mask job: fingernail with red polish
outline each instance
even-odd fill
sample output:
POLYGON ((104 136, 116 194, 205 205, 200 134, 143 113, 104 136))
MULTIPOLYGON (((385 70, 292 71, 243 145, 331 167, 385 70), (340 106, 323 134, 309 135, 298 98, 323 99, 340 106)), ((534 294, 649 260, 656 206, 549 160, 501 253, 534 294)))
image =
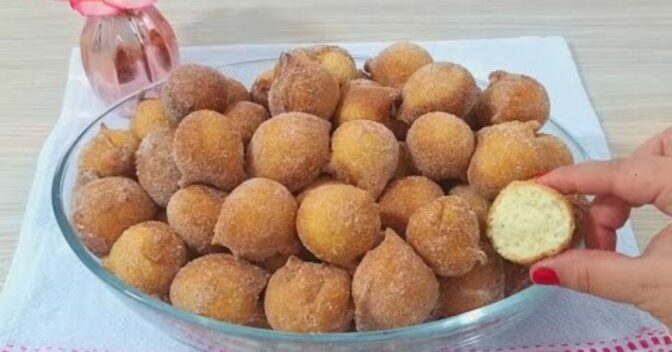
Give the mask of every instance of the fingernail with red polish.
POLYGON ((540 267, 535 269, 532 273, 532 279, 533 283, 543 285, 559 285, 559 279, 555 271, 551 269, 544 267, 540 267))
POLYGON ((540 172, 539 172, 534 175, 534 179, 540 178, 541 177, 549 173, 547 172, 549 171, 542 171, 540 172))

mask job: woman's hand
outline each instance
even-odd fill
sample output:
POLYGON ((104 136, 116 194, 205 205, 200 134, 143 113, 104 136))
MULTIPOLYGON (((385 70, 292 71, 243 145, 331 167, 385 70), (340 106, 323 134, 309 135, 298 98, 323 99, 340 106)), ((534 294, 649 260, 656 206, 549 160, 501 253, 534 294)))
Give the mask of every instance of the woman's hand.
POLYGON ((596 195, 589 211, 589 228, 586 243, 588 250, 571 250, 535 264, 530 270, 532 281, 541 284, 554 284, 613 300, 633 304, 643 310, 647 311, 667 325, 672 327, 672 224, 667 226, 653 238, 640 257, 634 258, 614 253, 617 229, 624 225, 632 207, 651 204, 664 213, 672 217, 672 128, 642 144, 629 158, 600 162, 588 162, 559 168, 538 178, 537 182, 547 185, 567 194, 574 193, 596 195))

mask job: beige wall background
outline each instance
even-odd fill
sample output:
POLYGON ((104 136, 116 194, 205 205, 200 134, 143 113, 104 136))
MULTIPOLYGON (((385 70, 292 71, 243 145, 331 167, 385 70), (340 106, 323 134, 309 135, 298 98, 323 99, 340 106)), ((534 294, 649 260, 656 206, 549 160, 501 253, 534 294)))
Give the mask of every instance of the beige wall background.
MULTIPOLYGON (((588 91, 600 117, 615 156, 625 156, 637 145, 656 133, 672 125, 672 0, 607 1, 461 0, 457 1, 427 0, 416 1, 388 0, 361 1, 355 0, 285 0, 281 1, 161 0, 158 5, 176 30, 180 45, 202 45, 248 43, 393 40, 435 40, 504 37, 528 35, 562 35, 570 42, 588 91)), ((85 21, 64 2, 49 0, 0 0, 0 288, 7 272, 16 243, 39 149, 59 114, 71 48, 78 45, 79 31, 85 21)), ((645 207, 635 211, 632 217, 640 246, 644 247, 653 235, 669 221, 655 210, 645 207)))

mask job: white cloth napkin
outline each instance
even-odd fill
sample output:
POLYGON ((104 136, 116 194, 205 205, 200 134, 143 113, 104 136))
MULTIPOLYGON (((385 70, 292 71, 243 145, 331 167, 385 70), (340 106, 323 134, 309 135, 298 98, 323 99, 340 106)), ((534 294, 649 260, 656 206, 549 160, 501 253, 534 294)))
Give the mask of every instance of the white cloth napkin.
MULTIPOLYGON (((112 352, 187 351, 191 349, 174 341, 143 321, 116 299, 101 282, 80 263, 65 242, 52 214, 50 190, 56 163, 69 143, 83 127, 103 111, 104 106, 93 97, 81 67, 79 52, 76 48, 71 56, 67 86, 60 118, 42 149, 15 256, 0 299, 0 352, 26 351, 108 351, 112 352)), ((605 137, 581 81, 567 43, 560 37, 528 37, 508 39, 421 42, 438 61, 453 61, 463 64, 479 79, 486 80, 490 71, 502 69, 529 74, 544 83, 551 98, 552 116, 571 133, 589 153, 592 158, 609 158, 609 152, 605 137)), ((558 295, 511 332, 489 337, 474 347, 481 351, 510 350, 586 350, 613 351, 628 350, 629 343, 644 347, 640 340, 655 348, 672 342, 666 329, 648 315, 630 307, 558 289, 558 295)), ((182 48, 183 62, 199 62, 217 66, 262 57, 276 57, 279 52, 293 46, 288 44, 182 48)), ((371 57, 388 43, 341 43, 355 55, 371 57)), ((633 255, 638 252, 632 231, 628 224, 619 234, 619 251, 633 255)))

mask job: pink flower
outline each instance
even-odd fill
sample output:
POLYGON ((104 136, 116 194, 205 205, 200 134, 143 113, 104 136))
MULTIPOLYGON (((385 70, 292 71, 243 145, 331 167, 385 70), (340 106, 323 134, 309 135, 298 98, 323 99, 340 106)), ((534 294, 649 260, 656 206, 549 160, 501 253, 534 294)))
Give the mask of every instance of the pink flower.
POLYGON ((114 15, 124 10, 143 8, 154 4, 157 0, 69 0, 70 6, 84 16, 89 17, 107 16, 114 15))

